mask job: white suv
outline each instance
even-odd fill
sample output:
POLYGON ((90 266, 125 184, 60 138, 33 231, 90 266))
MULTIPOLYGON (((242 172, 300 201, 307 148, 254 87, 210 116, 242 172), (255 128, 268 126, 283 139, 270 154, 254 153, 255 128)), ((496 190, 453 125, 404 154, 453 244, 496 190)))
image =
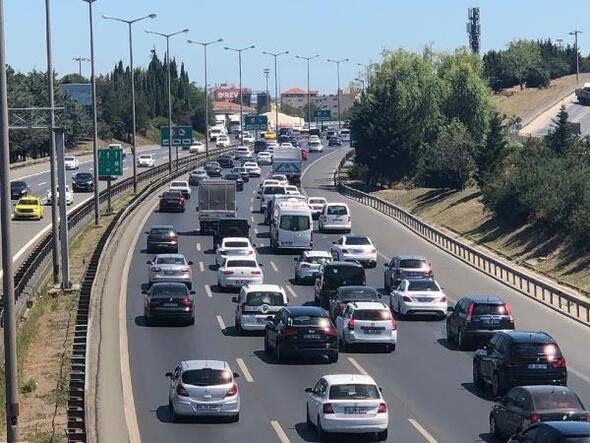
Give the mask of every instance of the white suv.
POLYGON ((344 349, 355 344, 380 344, 385 346, 388 352, 394 351, 397 343, 397 322, 393 317, 389 308, 385 303, 379 302, 350 302, 340 316, 336 317, 336 326, 339 339, 344 349))
POLYGON ((282 287, 274 284, 250 284, 242 287, 239 296, 231 298, 233 302, 237 303, 235 311, 235 328, 239 335, 244 331, 260 331, 265 329, 267 322, 271 320, 277 312, 288 304, 288 299, 282 287))

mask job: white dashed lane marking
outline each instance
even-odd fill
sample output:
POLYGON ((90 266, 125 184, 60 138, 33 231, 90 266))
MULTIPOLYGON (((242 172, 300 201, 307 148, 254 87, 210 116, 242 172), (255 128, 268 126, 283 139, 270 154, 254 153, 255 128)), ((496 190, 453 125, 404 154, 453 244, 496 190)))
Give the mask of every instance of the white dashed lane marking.
POLYGON ((212 298, 212 294, 211 289, 209 285, 204 285, 205 290, 207 295, 207 297, 212 298))

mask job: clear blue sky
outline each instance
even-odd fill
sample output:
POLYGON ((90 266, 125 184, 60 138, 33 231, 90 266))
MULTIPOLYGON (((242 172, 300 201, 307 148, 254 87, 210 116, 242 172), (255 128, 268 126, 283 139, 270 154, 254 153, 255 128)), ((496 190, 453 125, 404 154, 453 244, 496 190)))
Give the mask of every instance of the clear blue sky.
MULTIPOLYGON (((254 44, 257 48, 243 54, 243 85, 259 91, 264 88, 263 68, 272 66, 272 57, 261 54, 263 50, 274 52, 288 50, 292 52, 280 61, 279 84, 282 90, 295 86, 306 88, 305 62, 294 58, 293 54, 306 55, 321 54, 321 58, 313 61, 311 87, 327 93, 336 91, 336 67, 324 60, 349 57, 351 61, 341 67, 341 83, 344 88, 358 73, 358 63, 377 61, 382 48, 402 48, 417 50, 431 43, 437 51, 446 51, 467 44, 466 23, 468 6, 481 7, 482 51, 504 47, 509 40, 517 38, 558 38, 571 39, 567 32, 575 28, 582 30, 580 48, 583 54, 590 52, 590 28, 583 28, 590 15, 590 3, 586 0, 550 1, 478 0, 417 0, 407 1, 385 0, 304 0, 292 1, 232 0, 214 1, 192 0, 97 0, 94 4, 96 70, 101 73, 107 73, 118 60, 129 61, 126 24, 101 19, 102 14, 131 18, 157 12, 158 18, 136 24, 134 34, 135 64, 147 65, 150 49, 154 46, 161 56, 165 49, 165 39, 144 33, 146 27, 167 34, 186 27, 191 31, 171 39, 171 54, 186 63, 192 81, 203 84, 203 60, 201 47, 186 44, 186 38, 202 41, 223 37, 225 42, 211 48, 209 54, 209 83, 238 82, 237 54, 223 50, 223 46, 242 47, 254 44)), ((6 0, 5 7, 7 62, 19 71, 46 70, 44 0, 6 0)), ((89 56, 88 23, 88 6, 81 0, 52 0, 52 21, 54 64, 59 75, 77 71, 77 65, 71 59, 76 56, 89 56)), ((90 76, 88 63, 83 66, 83 75, 90 76)), ((275 90, 271 77, 270 89, 275 90)))

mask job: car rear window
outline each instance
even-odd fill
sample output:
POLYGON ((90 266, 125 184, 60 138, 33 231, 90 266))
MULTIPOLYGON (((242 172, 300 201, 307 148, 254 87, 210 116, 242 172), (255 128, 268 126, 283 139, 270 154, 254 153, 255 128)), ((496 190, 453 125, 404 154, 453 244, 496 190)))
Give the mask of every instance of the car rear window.
POLYGON ((327 214, 330 215, 347 215, 348 211, 346 206, 328 206, 327 210, 327 214))
POLYGON ((345 286, 364 285, 365 281, 365 273, 363 268, 348 266, 329 266, 324 271, 324 279, 327 289, 336 289, 341 286, 345 286))
POLYGON ((253 292, 249 292, 247 295, 246 304, 249 306, 260 306, 265 304, 273 306, 280 306, 284 305, 284 301, 283 294, 278 292, 260 291, 253 292))
POLYGON ((306 257, 304 258, 304 262, 314 264, 322 264, 330 261, 333 259, 330 257, 323 257, 314 256, 310 257, 306 257))
POLYGON ((298 315, 289 318, 290 326, 309 326, 330 327, 330 321, 328 317, 322 316, 298 315))
POLYGON ((507 310, 505 304, 495 304, 477 303, 474 307, 472 315, 507 315, 507 310))
POLYGON ((250 267, 254 268, 258 266, 257 265, 256 261, 250 260, 228 260, 226 264, 226 267, 250 267))
POLYGON ((76 178, 79 179, 84 180, 88 180, 92 179, 92 174, 88 173, 78 173, 77 175, 76 173, 76 178))
POLYGON ((184 258, 180 257, 159 257, 155 260, 157 264, 172 264, 183 265, 186 263, 185 262, 184 258))
POLYGON ((226 370, 222 370, 207 368, 202 369, 185 371, 182 375, 182 380, 183 384, 198 386, 207 386, 224 385, 230 383, 232 379, 232 375, 230 371, 226 370))
POLYGON ((590 443, 590 435, 588 436, 571 436, 565 437, 560 440, 560 443, 590 443))
POLYGON ((409 284, 407 291, 438 291, 439 289, 435 282, 433 281, 410 281, 409 284))
POLYGON ((249 243, 244 241, 229 241, 224 243, 224 246, 230 248, 247 248, 249 245, 249 243))
POLYGON ((347 237, 345 241, 346 246, 347 245, 370 245, 371 243, 368 237, 347 237))
POLYGON ((400 260, 400 268, 417 269, 427 268, 427 263, 425 260, 413 259, 404 259, 400 260))
POLYGON ((379 321, 382 320, 390 320, 392 317, 391 312, 387 309, 364 309, 362 310, 358 310, 354 311, 353 318, 359 320, 379 321))
POLYGON ((263 190, 263 194, 266 195, 273 195, 280 194, 284 195, 286 192, 285 188, 281 186, 265 186, 263 190))
POLYGON ((154 296, 163 297, 161 296, 172 297, 183 297, 188 295, 188 291, 187 287, 183 284, 175 284, 171 285, 167 284, 165 285, 158 285, 153 287, 152 294, 154 296))
POLYGON ((294 232, 307 230, 310 229, 310 217, 306 215, 282 215, 280 221, 280 229, 288 231, 294 231, 294 232))
POLYGON ((577 396, 570 390, 560 387, 556 387, 549 391, 535 392, 531 392, 532 397, 535 410, 567 409, 584 409, 584 408, 577 396))
POLYGON ((166 199, 168 198, 172 199, 173 198, 180 198, 183 196, 178 192, 165 192, 162 194, 162 198, 166 199))
POLYGON ((368 384, 343 384, 341 385, 331 385, 329 393, 329 399, 336 400, 355 400, 376 399, 380 399, 379 391, 377 386, 368 384))
POLYGON ((539 357, 543 356, 551 358, 561 357, 561 353, 559 348, 556 344, 548 343, 550 344, 542 343, 515 343, 513 348, 513 352, 515 357, 521 357, 525 358, 529 357, 539 357))
POLYGON ((172 229, 170 228, 152 228, 150 232, 151 234, 158 235, 164 235, 168 234, 169 235, 173 235, 174 233, 172 229))
POLYGON ((171 185, 169 186, 176 187, 186 187, 187 185, 186 183, 181 181, 176 181, 178 182, 171 182, 171 185))
POLYGON ((314 198, 310 198, 309 201, 310 204, 324 204, 326 200, 314 198))

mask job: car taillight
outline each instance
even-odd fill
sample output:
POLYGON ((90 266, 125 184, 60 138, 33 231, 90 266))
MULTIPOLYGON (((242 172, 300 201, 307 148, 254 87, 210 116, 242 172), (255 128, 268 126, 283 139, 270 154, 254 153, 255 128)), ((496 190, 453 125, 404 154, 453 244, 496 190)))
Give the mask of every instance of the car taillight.
POLYGON ((237 385, 238 384, 234 383, 233 384, 226 394, 225 397, 229 397, 234 396, 238 393, 239 390, 237 385))
POLYGON ((445 296, 444 296, 440 298, 440 302, 445 302, 447 301, 447 297, 445 296))
POLYGON ((433 271, 431 270, 427 270, 429 271, 425 272, 425 275, 428 277, 432 277, 433 275, 433 271))
POLYGON ((387 413, 387 405, 384 403, 380 403, 377 413, 387 413))
POLYGON ((186 268, 182 268, 181 271, 184 273, 190 273, 190 268, 188 267, 184 267, 186 268))
POLYGON ((376 254, 377 252, 376 248, 372 248, 370 251, 371 254, 376 254))
POLYGON ((397 330, 397 324, 396 320, 392 318, 390 321, 391 321, 391 327, 392 331, 393 331, 397 330))
POLYGON ((403 301, 408 302, 412 302, 412 299, 408 296, 404 296, 402 297, 403 301))
POLYGON ((472 315, 475 307, 475 303, 471 303, 468 308, 467 313, 466 322, 470 322, 472 319, 472 315))
POLYGON ((247 253, 247 255, 252 255, 253 253, 253 251, 252 250, 248 250, 247 253))
POLYGON ((561 357, 559 357, 555 359, 550 363, 553 368, 561 368, 566 367, 566 362, 565 358, 561 357))
POLYGON ((351 220, 351 218, 349 215, 348 217, 348 222, 352 221, 351 220))
POLYGON ((283 335, 286 336, 292 336, 297 334, 297 330, 293 328, 288 328, 283 330, 283 335))
POLYGON ((328 328, 324 328, 324 331, 327 336, 337 336, 337 330, 331 327, 326 327, 328 328))
POLYGON ((541 418, 539 414, 534 413, 530 415, 530 421, 531 423, 535 423, 539 422, 541 418))
POLYGON ((309 263, 303 262, 301 265, 302 268, 309 268, 311 265, 309 263))
POLYGON ((590 422, 590 412, 587 412, 586 415, 586 421, 590 422))
POLYGON ((183 385, 179 384, 178 383, 176 390, 176 394, 179 396, 185 397, 189 397, 189 395, 183 385))
POLYGON ((186 306, 191 306, 192 304, 191 300, 187 297, 184 297, 181 301, 181 305, 186 306))
POLYGON ((251 275, 261 275, 261 271, 255 270, 251 270, 251 275))
POLYGON ((226 270, 222 272, 224 273, 222 274, 227 275, 231 275, 235 272, 230 270, 226 270))
POLYGON ((323 406, 322 410, 324 414, 333 414, 334 412, 334 411, 331 404, 329 403, 324 403, 323 406))
POLYGON ((161 270, 161 268, 153 266, 152 268, 151 266, 151 271, 154 272, 160 272, 161 270))
POLYGON ((507 303, 504 304, 504 309, 506 313, 509 317, 510 321, 513 321, 513 317, 511 308, 509 304, 507 303))
POLYGON ((342 312, 343 312, 347 305, 346 303, 340 303, 339 306, 339 311, 342 312))
POLYGON ((355 323, 354 319, 350 319, 348 322, 347 327, 350 330, 354 330, 354 323, 355 323))

